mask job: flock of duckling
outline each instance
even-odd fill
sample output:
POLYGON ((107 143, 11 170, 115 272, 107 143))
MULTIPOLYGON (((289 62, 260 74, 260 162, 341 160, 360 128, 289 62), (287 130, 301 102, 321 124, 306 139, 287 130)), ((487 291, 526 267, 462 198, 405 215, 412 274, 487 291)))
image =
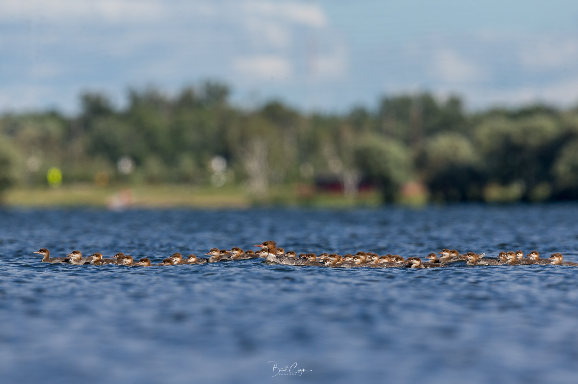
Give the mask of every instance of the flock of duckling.
POLYGON ((42 262, 53 263, 66 263, 76 265, 120 265, 140 267, 214 263, 216 262, 262 258, 269 263, 300 266, 321 266, 351 268, 356 267, 389 268, 395 267, 416 268, 429 268, 449 266, 453 263, 465 261, 467 265, 473 266, 478 265, 555 265, 578 266, 578 263, 564 262, 562 253, 554 253, 547 259, 540 258, 538 251, 532 251, 525 257, 524 252, 520 250, 516 251, 500 252, 497 258, 490 257, 472 252, 461 254, 456 250, 443 249, 439 254, 431 253, 426 257, 429 261, 424 262, 418 257, 404 257, 389 254, 382 256, 372 252, 359 251, 355 255, 351 254, 340 255, 323 253, 318 256, 313 253, 297 253, 293 251, 286 252, 273 241, 267 241, 254 246, 262 248, 256 252, 235 247, 230 250, 221 250, 213 247, 207 254, 210 258, 198 258, 194 253, 184 258, 181 253, 176 253, 157 264, 152 264, 150 258, 142 258, 138 261, 133 260, 132 256, 118 253, 110 259, 105 259, 100 251, 88 257, 83 257, 81 252, 76 250, 64 257, 51 258, 49 250, 44 247, 35 253, 43 256, 42 262))

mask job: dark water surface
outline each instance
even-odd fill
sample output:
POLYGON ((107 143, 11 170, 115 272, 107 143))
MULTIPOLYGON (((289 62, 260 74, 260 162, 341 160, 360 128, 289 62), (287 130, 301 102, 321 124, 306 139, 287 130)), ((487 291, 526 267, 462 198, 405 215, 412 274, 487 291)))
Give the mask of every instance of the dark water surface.
POLYGON ((46 246, 58 257, 78 248, 88 255, 99 250, 109 257, 118 251, 158 261, 176 251, 203 255, 210 247, 255 249, 250 246, 272 238, 287 250, 344 253, 360 250, 422 256, 445 247, 494 254, 501 250, 538 250, 544 258, 554 251, 562 252, 568 261, 578 261, 578 204, 490 207, 470 205, 412 210, 389 208, 377 211, 262 210, 230 211, 144 210, 118 213, 88 210, 11 210, 0 212, 0 383, 204 383, 208 382, 247 383, 475 383, 498 382, 543 383, 578 383, 578 268, 549 266, 454 267, 432 270, 384 269, 339 269, 266 265, 257 260, 190 266, 140 268, 55 265, 40 263, 40 257, 32 252, 46 246), (274 377, 272 361, 305 369, 301 376, 274 377))

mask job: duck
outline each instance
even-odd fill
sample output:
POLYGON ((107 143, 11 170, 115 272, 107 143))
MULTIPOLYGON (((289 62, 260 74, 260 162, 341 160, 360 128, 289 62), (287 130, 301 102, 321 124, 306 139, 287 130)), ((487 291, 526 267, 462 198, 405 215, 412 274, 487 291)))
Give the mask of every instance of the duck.
POLYGON ((133 257, 130 255, 125 255, 121 260, 119 264, 119 265, 130 266, 133 264, 133 257))
POLYGON ((507 257, 506 252, 501 251, 498 255, 497 260, 503 263, 506 263, 507 261, 507 257))
POLYGON ((442 249, 441 253, 440 251, 441 256, 440 258, 440 262, 443 263, 449 262, 451 258, 450 255, 450 250, 448 249, 442 249))
POLYGON ((322 266, 322 262, 321 264, 317 259, 317 256, 313 253, 308 253, 310 254, 306 254, 306 264, 304 265, 311 266, 322 266))
POLYGON ((403 267, 408 266, 408 262, 402 257, 398 255, 392 255, 391 258, 392 262, 396 263, 395 264, 395 267, 403 267))
POLYGON ((425 258, 429 260, 428 262, 432 264, 441 264, 441 261, 438 259, 436 254, 432 252, 433 253, 429 253, 427 257, 425 258))
POLYGON ((467 265, 472 266, 478 265, 485 266, 495 265, 499 265, 503 264, 503 263, 496 259, 488 259, 480 260, 480 255, 473 252, 469 252, 465 255, 467 255, 467 265))
POLYGON ((174 252, 170 257, 173 261, 173 265, 177 265, 181 263, 183 258, 182 259, 182 254, 178 252, 174 252))
POLYGON ((258 257, 254 251, 252 250, 247 250, 246 252, 245 250, 245 255, 248 259, 252 258, 256 258, 258 257))
POLYGON ((507 262, 505 262, 509 265, 520 265, 520 263, 517 258, 516 254, 512 251, 508 251, 507 253, 506 251, 506 258, 507 262))
POLYGON ((391 257, 394 255, 389 254, 378 257, 380 258, 378 262, 381 267, 388 268, 397 266, 397 264, 395 261, 394 263, 391 257))
POLYGON ((578 263, 572 262, 563 262, 563 255, 560 253, 555 253, 550 256, 551 264, 552 265, 574 266, 578 266, 578 263))
POLYGON ((334 253, 333 253, 328 256, 328 262, 326 265, 330 267, 342 267, 343 261, 344 260, 342 256, 334 253))
POLYGON ((68 256, 69 257, 68 262, 70 264, 77 265, 81 265, 90 264, 91 260, 91 258, 86 258, 82 257, 82 253, 80 251, 76 250, 71 252, 68 256))
MULTIPOLYGON (((176 260, 171 257, 170 257, 163 259, 164 260, 160 263, 156 265, 158 266, 169 266, 176 265, 175 261, 176 260)), ((122 263, 121 265, 123 265, 122 263)))
MULTIPOLYGON (((276 263, 277 257, 277 245, 275 241, 270 240, 268 241, 264 241, 263 243, 255 245, 255 246, 267 251, 267 253, 265 257, 267 262, 271 262, 276 263)), ((263 255, 263 252, 260 253, 263 255)))
POLYGON ((68 259, 67 257, 58 257, 50 258, 50 254, 49 250, 45 248, 42 248, 38 251, 33 252, 33 253, 42 255, 43 257, 41 261, 41 262, 48 263, 66 263, 68 259))
POLYGON ((439 264, 430 264, 424 265, 419 257, 408 257, 407 260, 409 263, 409 268, 416 268, 421 269, 430 268, 441 267, 441 265, 439 264))
POLYGON ((528 259, 533 263, 531 264, 546 265, 550 265, 552 260, 548 259, 540 259, 539 257, 539 253, 536 251, 531 251, 528 255, 528 259))
POLYGON ((208 263, 208 259, 204 258, 196 258, 198 257, 194 254, 189 254, 191 255, 188 255, 187 259, 181 261, 181 264, 204 264, 208 263))
POLYGON ((123 265, 123 260, 126 256, 125 257, 124 253, 117 253, 111 258, 114 259, 115 259, 115 264, 119 265, 123 265))
POLYGON ((537 264, 530 258, 525 258, 524 256, 524 252, 521 250, 519 250, 515 252, 517 261, 521 262, 520 263, 520 265, 528 265, 537 264))
POLYGON ((151 260, 148 258, 142 258, 137 262, 133 263, 132 266, 146 267, 150 267, 151 265, 151 260))
POLYGON ((117 264, 117 260, 109 259, 103 259, 103 254, 99 252, 95 252, 97 253, 92 254, 90 264, 100 266, 110 264, 117 264))
POLYGON ((204 255, 209 255, 210 257, 208 262, 211 263, 222 261, 222 258, 220 250, 217 248, 211 248, 209 252, 204 255))
POLYGON ((230 250, 229 254, 230 253, 231 260, 242 260, 251 258, 252 257, 248 257, 244 251, 240 248, 238 247, 234 247, 230 250))
POLYGON ((438 256, 434 253, 429 253, 427 257, 426 255, 427 262, 422 262, 422 265, 427 268, 432 267, 445 267, 446 265, 445 263, 441 263, 437 257, 438 256))

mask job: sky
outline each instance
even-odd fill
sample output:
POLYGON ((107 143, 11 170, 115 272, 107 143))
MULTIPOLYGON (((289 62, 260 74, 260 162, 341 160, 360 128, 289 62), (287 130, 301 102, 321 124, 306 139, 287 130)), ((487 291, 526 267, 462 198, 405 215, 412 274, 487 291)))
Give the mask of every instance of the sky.
POLYGON ((80 92, 93 91, 107 93, 119 106, 126 102, 127 89, 155 86, 172 95, 186 85, 197 85, 210 78, 231 85, 233 102, 245 108, 256 107, 271 99, 279 99, 305 111, 343 112, 360 105, 374 108, 381 97, 429 90, 442 99, 451 94, 462 96, 468 109, 478 110, 495 106, 517 106, 538 101, 564 107, 578 104, 578 2, 574 0, 435 0, 88 0, 0 0, 0 111, 19 111, 58 109, 70 114, 78 111, 80 92))

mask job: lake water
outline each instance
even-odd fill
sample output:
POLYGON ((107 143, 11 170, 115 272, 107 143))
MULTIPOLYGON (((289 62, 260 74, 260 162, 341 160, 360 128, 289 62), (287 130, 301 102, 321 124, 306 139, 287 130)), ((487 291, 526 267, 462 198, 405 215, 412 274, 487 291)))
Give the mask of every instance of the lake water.
POLYGON ((578 261, 578 205, 572 204, 494 207, 463 205, 416 210, 396 208, 377 210, 332 211, 291 209, 225 211, 151 210, 112 212, 93 210, 6 210, 0 212, 0 382, 5 383, 243 383, 472 383, 505 382, 536 383, 578 383, 578 268, 558 266, 447 267, 433 270, 297 267, 268 265, 256 260, 201 265, 145 268, 54 265, 43 263, 33 252, 44 246, 60 257, 77 248, 87 255, 99 251, 108 257, 121 252, 158 261, 174 252, 205 254, 211 247, 257 249, 251 245, 274 239, 287 250, 348 253, 359 250, 421 256, 446 248, 495 254, 502 250, 539 250, 543 258, 559 250, 568 261, 578 261), (275 376, 274 361, 279 368, 297 363, 293 377, 275 376))

